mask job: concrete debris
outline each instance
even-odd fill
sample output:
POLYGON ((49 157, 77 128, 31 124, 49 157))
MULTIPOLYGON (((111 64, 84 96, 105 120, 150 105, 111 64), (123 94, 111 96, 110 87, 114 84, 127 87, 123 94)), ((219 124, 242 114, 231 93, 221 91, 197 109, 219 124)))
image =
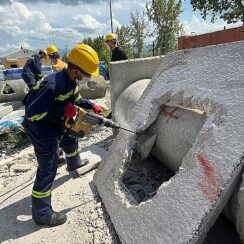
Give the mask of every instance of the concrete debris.
POLYGON ((162 163, 156 159, 153 155, 149 155, 147 158, 143 159, 135 152, 134 152, 131 160, 123 176, 122 182, 125 186, 127 190, 132 195, 136 205, 139 203, 144 202, 149 199, 153 197, 157 192, 158 188, 165 182, 169 180, 174 174, 174 172, 162 165, 162 163))

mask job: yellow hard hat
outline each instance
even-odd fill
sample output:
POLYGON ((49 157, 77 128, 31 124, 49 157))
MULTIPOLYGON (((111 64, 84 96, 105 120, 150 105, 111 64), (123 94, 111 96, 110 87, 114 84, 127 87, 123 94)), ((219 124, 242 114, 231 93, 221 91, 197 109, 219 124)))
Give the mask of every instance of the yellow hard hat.
POLYGON ((42 53, 46 55, 47 57, 47 52, 44 48, 44 50, 40 50, 39 53, 40 56, 42 53))
POLYGON ((89 74, 93 76, 97 76, 99 73, 99 67, 98 69, 99 64, 99 60, 98 56, 96 52, 93 48, 88 45, 84 44, 77 44, 67 55, 67 57, 68 61, 77 66, 89 74))
POLYGON ((57 47, 53 45, 49 45, 46 50, 47 51, 47 55, 58 52, 58 48, 57 47))
POLYGON ((105 36, 105 41, 107 41, 117 39, 117 35, 112 33, 110 33, 105 36))

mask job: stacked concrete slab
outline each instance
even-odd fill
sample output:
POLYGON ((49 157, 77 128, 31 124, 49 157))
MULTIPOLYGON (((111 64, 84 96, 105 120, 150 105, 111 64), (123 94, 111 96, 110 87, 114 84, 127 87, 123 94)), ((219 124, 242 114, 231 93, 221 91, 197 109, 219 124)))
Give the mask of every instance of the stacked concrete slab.
MULTIPOLYGON (((205 237, 207 232, 229 199, 240 179, 243 168, 244 136, 243 124, 244 118, 244 88, 243 84, 244 76, 244 42, 228 44, 181 51, 170 54, 165 57, 139 100, 131 110, 126 123, 132 130, 143 133, 148 128, 158 119, 162 106, 166 105, 176 107, 180 106, 190 109, 196 109, 202 111, 206 114, 206 119, 193 144, 183 159, 177 174, 159 188, 156 195, 151 199, 139 204, 133 201, 131 195, 123 185, 122 179, 138 139, 138 135, 124 131, 120 131, 108 153, 95 175, 95 181, 106 208, 123 243, 201 243, 205 237)), ((127 72, 120 66, 120 75, 127 72)))
POLYGON ((0 119, 6 115, 10 114, 13 111, 21 107, 24 104, 20 101, 12 101, 14 102, 0 103, 0 119))

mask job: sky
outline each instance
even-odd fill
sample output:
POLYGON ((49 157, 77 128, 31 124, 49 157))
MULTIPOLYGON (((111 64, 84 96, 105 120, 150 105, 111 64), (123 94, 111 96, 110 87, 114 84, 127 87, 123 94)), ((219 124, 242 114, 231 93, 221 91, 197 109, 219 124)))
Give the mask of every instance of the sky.
MULTIPOLYGON (((21 46, 28 49, 37 50, 46 48, 49 44, 54 44, 59 48, 70 50, 76 43, 81 42, 84 37, 95 37, 99 35, 105 35, 111 32, 109 0, 0 0, 0 56, 18 50, 21 46)), ((184 26, 185 34, 190 35, 193 33, 200 34, 223 29, 225 25, 228 28, 235 26, 240 26, 243 24, 239 23, 233 25, 228 25, 223 21, 219 20, 213 24, 210 20, 204 21, 201 17, 198 11, 194 12, 189 2, 191 0, 186 0, 183 4, 182 12, 179 18, 184 26)), ((122 25, 129 25, 130 13, 137 11, 142 12, 146 3, 151 3, 151 0, 111 0, 113 17, 113 29, 122 25)))

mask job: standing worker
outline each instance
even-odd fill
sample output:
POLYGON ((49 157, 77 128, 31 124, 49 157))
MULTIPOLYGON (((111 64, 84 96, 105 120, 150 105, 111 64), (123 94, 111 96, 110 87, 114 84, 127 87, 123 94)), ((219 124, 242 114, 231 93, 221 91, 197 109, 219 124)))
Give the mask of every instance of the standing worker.
POLYGON ((42 64, 41 63, 41 59, 43 59, 47 58, 47 54, 46 50, 41 50, 40 49, 39 54, 35 54, 29 59, 27 61, 23 68, 21 75, 23 79, 27 85, 30 90, 33 86, 35 86, 39 79, 40 80, 43 76, 43 74, 41 68, 42 64))
POLYGON ((112 52, 112 54, 111 61, 114 62, 114 61, 127 60, 128 58, 126 54, 117 46, 117 36, 115 34, 111 33, 107 35, 106 34, 105 40, 107 44, 112 52))
POLYGON ((60 58, 59 52, 57 47, 53 45, 49 45, 46 50, 47 52, 47 54, 51 61, 53 72, 57 72, 62 69, 65 68, 67 68, 67 63, 63 62, 60 58))
POLYGON ((99 74, 98 66, 99 60, 96 52, 90 46, 83 44, 78 44, 67 54, 68 66, 60 71, 52 74, 46 77, 42 80, 28 93, 25 104, 25 116, 23 122, 26 134, 33 145, 35 153, 37 158, 38 166, 36 177, 33 187, 32 196, 32 215, 36 224, 41 225, 55 226, 63 224, 67 219, 66 214, 59 212, 54 212, 51 205, 51 187, 57 172, 58 162, 59 146, 65 153, 67 167, 67 171, 73 171, 87 164, 89 160, 85 159, 81 160, 78 148, 78 139, 63 130, 64 119, 68 117, 72 118, 76 115, 77 110, 74 104, 82 108, 91 109, 96 113, 100 113, 104 110, 100 106, 80 97, 77 82, 85 77, 95 76, 99 74))

